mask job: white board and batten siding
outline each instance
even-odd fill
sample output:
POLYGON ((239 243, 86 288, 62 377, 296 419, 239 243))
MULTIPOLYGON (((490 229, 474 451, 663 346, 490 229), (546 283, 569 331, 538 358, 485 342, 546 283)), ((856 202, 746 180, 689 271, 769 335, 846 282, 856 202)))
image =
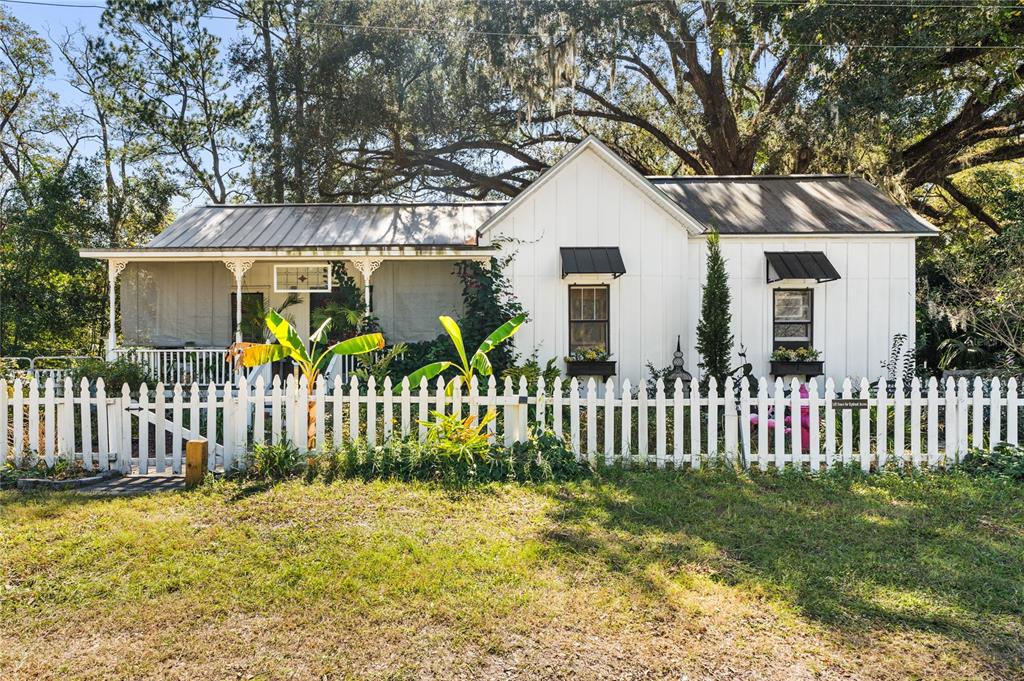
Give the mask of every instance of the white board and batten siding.
MULTIPOLYGON (((515 293, 532 318, 516 337, 517 347, 526 356, 536 348, 541 362, 568 354, 568 288, 574 284, 607 284, 610 288, 610 349, 618 363, 618 379, 646 380, 646 362, 661 368, 670 364, 677 336, 682 337, 687 369, 696 374, 698 360, 694 348, 706 267, 706 237, 690 234, 677 217, 659 205, 629 177, 593 150, 588 150, 560 168, 520 202, 510 205, 485 231, 484 239, 516 254, 507 272, 515 293), (561 277, 560 247, 617 246, 621 251, 627 274, 617 279, 605 274, 561 277)), ((743 344, 755 375, 768 375, 772 349, 773 288, 813 288, 813 345, 824 357, 826 375, 839 382, 845 377, 878 376, 896 334, 908 334, 910 348, 914 340, 914 237, 897 235, 781 235, 759 236, 722 235, 722 247, 730 277, 735 350, 743 344), (840 274, 841 280, 819 284, 813 281, 766 282, 766 251, 823 251, 840 274)))
MULTIPOLYGON (((727 263, 732 295, 732 328, 737 353, 742 343, 755 375, 768 375, 773 347, 773 288, 810 288, 813 292, 813 347, 822 353, 826 375, 838 382, 847 377, 875 376, 884 372, 881 365, 888 359, 894 335, 908 335, 908 347, 913 347, 915 336, 915 240, 909 237, 889 236, 822 236, 809 237, 789 236, 750 237, 744 236, 722 236, 722 251, 727 263), (766 253, 776 251, 823 251, 841 276, 840 280, 819 284, 812 280, 789 280, 766 284, 766 253)), ((690 252, 689 306, 694 312, 684 347, 693 348, 696 342, 696 325, 700 310, 702 287, 706 274, 706 243, 696 239, 690 252)), ((694 361, 687 356, 688 367, 694 361)))
POLYGON ((610 288, 610 350, 618 364, 618 375, 636 381, 646 376, 645 361, 661 367, 670 363, 677 335, 686 336, 689 237, 685 226, 597 153, 589 149, 563 167, 522 201, 497 217, 484 236, 491 242, 509 241, 501 247, 516 254, 507 271, 515 293, 532 318, 516 336, 516 347, 525 357, 536 348, 542 363, 552 356, 561 359, 569 351, 568 288, 574 284, 607 284, 610 288), (616 279, 609 275, 574 275, 561 279, 560 247, 606 247, 619 246, 627 273, 616 279))

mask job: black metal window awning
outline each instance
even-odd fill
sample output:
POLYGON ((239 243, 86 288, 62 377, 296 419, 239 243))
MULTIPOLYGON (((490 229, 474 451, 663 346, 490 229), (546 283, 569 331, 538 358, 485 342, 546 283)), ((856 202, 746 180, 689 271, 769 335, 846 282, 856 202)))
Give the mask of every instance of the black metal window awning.
POLYGON ((626 273, 624 263, 618 247, 560 247, 562 274, 562 279, 571 274, 610 274, 617 278, 626 273))
POLYGON ((838 272, 828 259, 823 252, 803 252, 790 251, 786 252, 766 252, 767 266, 767 282, 771 283, 788 279, 813 279, 820 283, 837 280, 841 278, 838 272))

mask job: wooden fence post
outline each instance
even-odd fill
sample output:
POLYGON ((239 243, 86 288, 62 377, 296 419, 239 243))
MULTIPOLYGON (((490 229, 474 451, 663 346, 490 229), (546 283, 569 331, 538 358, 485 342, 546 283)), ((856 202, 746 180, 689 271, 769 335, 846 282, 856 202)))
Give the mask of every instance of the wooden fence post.
POLYGON ((208 441, 204 439, 188 441, 186 445, 186 454, 185 483, 187 488, 192 488, 200 484, 207 469, 208 449, 208 441))

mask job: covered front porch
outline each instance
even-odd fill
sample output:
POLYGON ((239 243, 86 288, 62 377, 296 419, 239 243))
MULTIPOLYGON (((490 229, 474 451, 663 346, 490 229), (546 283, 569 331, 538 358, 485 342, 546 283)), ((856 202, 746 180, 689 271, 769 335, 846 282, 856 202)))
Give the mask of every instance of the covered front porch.
MULTIPOLYGON (((106 354, 109 361, 125 356, 147 367, 154 380, 166 382, 222 383, 234 378, 224 358, 225 349, 234 341, 267 341, 263 318, 268 309, 278 310, 292 323, 305 342, 326 315, 336 318, 339 334, 355 335, 355 321, 378 326, 390 344, 433 339, 440 333, 436 318, 443 314, 458 316, 462 308, 461 287, 455 270, 460 261, 485 260, 494 254, 487 250, 426 247, 321 249, 311 252, 286 251, 204 252, 155 253, 151 249, 87 251, 82 254, 108 261, 109 313, 106 354)), ((328 372, 346 379, 354 359, 340 356, 328 372)))

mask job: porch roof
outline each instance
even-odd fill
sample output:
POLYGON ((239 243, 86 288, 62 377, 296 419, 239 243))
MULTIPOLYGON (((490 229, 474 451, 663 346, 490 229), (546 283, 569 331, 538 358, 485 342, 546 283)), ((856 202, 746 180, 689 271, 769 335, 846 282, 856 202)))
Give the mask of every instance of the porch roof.
POLYGON ((503 202, 462 202, 425 204, 272 204, 208 205, 194 209, 184 214, 143 247, 144 250, 217 250, 282 251, 336 250, 354 247, 387 249, 399 247, 472 248, 477 245, 477 228, 502 206, 503 202))

